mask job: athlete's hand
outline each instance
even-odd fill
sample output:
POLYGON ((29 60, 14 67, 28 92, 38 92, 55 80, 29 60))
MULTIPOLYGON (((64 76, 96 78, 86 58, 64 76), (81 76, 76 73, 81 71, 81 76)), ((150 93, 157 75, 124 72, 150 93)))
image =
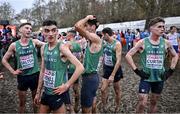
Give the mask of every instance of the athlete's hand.
POLYGON ((34 104, 37 106, 39 106, 41 101, 40 97, 40 93, 36 93, 36 95, 34 99, 34 104))
POLYGON ((85 17, 89 20, 91 20, 96 19, 96 16, 92 15, 88 15, 85 17))
POLYGON ((171 69, 165 70, 165 71, 163 75, 161 76, 162 80, 166 81, 169 77, 171 77, 174 71, 174 70, 170 68, 171 69))
POLYGON ((148 79, 150 75, 146 73, 142 70, 140 70, 136 68, 134 71, 135 73, 143 79, 148 79))
POLYGON ((180 52, 180 48, 178 48, 178 54, 180 52))
POLYGON ((109 82, 113 82, 114 81, 114 77, 115 76, 111 75, 110 76, 108 79, 109 82))
POLYGON ((62 84, 62 85, 55 88, 54 87, 54 91, 52 91, 56 94, 60 94, 59 95, 63 93, 69 89, 69 85, 67 84, 62 84))
POLYGON ((0 79, 3 79, 4 78, 3 74, 5 73, 1 72, 0 73, 0 79))
POLYGON ((14 71, 13 74, 14 75, 18 75, 22 73, 23 72, 19 69, 18 69, 14 71))

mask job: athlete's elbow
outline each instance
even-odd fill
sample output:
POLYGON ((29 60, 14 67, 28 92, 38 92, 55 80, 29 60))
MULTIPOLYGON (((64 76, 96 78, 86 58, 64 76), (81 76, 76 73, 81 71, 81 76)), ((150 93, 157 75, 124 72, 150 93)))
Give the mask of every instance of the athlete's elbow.
POLYGON ((2 62, 3 65, 5 65, 6 61, 3 56, 1 63, 2 62))
POLYGON ((179 57, 177 53, 176 54, 175 56, 174 56, 177 61, 178 61, 179 57))
POLYGON ((125 57, 125 58, 127 61, 130 55, 127 53, 125 57))
POLYGON ((77 68, 79 68, 81 73, 83 73, 85 69, 83 65, 81 64, 77 66, 79 67, 77 68))
POLYGON ((81 27, 77 22, 74 26, 76 31, 78 31, 81 27))

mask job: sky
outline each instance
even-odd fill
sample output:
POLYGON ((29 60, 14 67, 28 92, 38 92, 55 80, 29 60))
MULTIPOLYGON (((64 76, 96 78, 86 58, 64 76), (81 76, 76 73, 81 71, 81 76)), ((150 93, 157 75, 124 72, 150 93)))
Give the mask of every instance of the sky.
POLYGON ((15 8, 15 13, 20 13, 22 9, 27 8, 31 8, 34 2, 34 0, 0 0, 0 4, 4 2, 9 2, 11 5, 14 10, 15 8))

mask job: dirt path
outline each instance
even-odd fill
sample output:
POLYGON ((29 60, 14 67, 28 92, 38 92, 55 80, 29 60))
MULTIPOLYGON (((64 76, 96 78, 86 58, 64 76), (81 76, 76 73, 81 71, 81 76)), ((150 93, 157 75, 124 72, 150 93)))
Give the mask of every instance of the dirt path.
MULTIPOLYGON (((120 113, 134 113, 137 101, 137 94, 139 79, 139 77, 135 75, 125 61, 124 56, 122 60, 122 65, 124 73, 124 77, 121 81, 122 89, 122 95, 121 102, 120 113)), ((173 76, 166 82, 165 83, 164 90, 158 104, 159 111, 157 112, 164 113, 180 113, 180 67, 180 63, 179 63, 173 76)), ((3 67, 1 67, 1 70, 5 72, 5 80, 1 80, 0 83, 0 113, 16 113, 17 111, 18 104, 17 93, 16 89, 17 87, 16 77, 14 77, 3 67)), ((114 96, 113 98, 114 92, 111 85, 110 89, 108 101, 108 112, 114 112, 114 96)), ((28 92, 28 96, 26 106, 26 112, 32 112, 32 104, 29 90, 28 92)), ((100 89, 97 94, 98 94, 97 101, 98 112, 102 112, 101 110, 100 89)), ((138 59, 136 56, 136 60, 138 59)))

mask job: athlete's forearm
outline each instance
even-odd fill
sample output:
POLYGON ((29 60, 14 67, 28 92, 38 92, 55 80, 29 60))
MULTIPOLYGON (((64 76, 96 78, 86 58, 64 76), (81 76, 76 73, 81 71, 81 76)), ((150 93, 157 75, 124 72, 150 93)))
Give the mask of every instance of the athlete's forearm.
POLYGON ((178 47, 180 53, 180 39, 178 42, 178 47))
POLYGON ((84 27, 86 22, 88 21, 88 18, 86 17, 80 20, 75 24, 75 28, 84 27))
POLYGON ((131 55, 127 54, 125 57, 128 63, 131 67, 134 71, 136 68, 137 68, 133 60, 131 55))
POLYGON ((120 66, 120 60, 116 61, 116 63, 114 67, 113 72, 110 74, 113 76, 115 76, 116 72, 117 72, 120 66))
POLYGON ((168 42, 167 43, 168 47, 169 45, 168 49, 171 53, 172 57, 171 66, 170 67, 171 69, 175 69, 175 67, 177 63, 178 59, 178 55, 172 45, 168 42))
POLYGON ((74 72, 72 76, 66 83, 66 84, 68 87, 72 85, 79 77, 83 72, 84 70, 84 68, 82 64, 78 65, 77 65, 74 72))
POLYGON ((39 78, 37 91, 36 94, 41 94, 41 92, 43 85, 43 74, 44 73, 40 72, 39 78))
POLYGON ((44 59, 42 57, 41 70, 40 71, 38 83, 37 94, 40 94, 43 86, 43 80, 45 68, 44 67, 44 62, 43 61, 44 59))
POLYGON ((178 61, 178 55, 177 54, 173 57, 172 58, 170 69, 171 67, 171 69, 175 69, 176 65, 178 61))

